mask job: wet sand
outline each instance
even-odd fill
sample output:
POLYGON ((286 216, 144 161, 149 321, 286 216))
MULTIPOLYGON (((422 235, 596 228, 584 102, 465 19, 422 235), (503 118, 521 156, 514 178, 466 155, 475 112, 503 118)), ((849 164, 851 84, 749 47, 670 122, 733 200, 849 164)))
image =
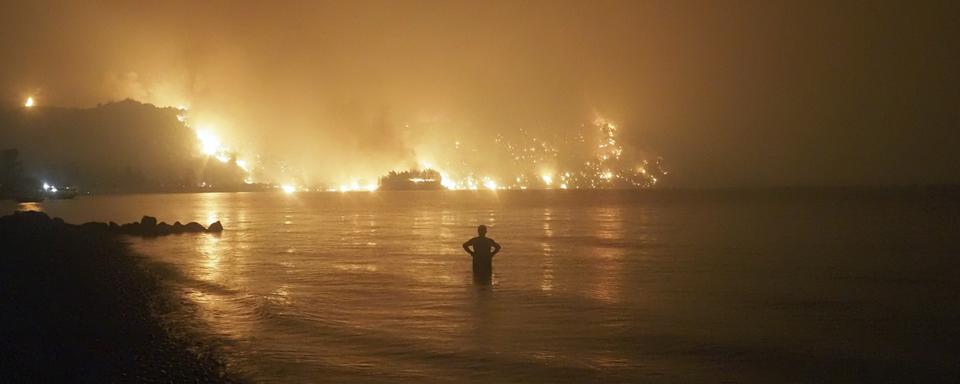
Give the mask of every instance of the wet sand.
POLYGON ((131 252, 118 236, 95 228, 71 225, 37 212, 26 212, 0 218, 0 373, 6 382, 237 382, 211 347, 192 341, 189 334, 164 325, 161 316, 175 310, 179 304, 161 275, 143 258, 131 252))

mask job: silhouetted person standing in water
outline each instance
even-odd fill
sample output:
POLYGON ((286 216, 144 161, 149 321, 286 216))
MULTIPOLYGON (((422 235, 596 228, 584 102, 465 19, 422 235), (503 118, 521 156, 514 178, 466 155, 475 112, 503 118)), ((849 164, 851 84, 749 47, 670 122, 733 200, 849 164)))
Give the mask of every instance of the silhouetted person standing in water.
POLYGON ((492 258, 501 250, 501 246, 492 239, 485 236, 488 228, 484 225, 479 225, 477 229, 479 235, 469 240, 462 245, 465 251, 471 255, 473 259, 472 266, 475 281, 489 283, 492 275, 492 258))

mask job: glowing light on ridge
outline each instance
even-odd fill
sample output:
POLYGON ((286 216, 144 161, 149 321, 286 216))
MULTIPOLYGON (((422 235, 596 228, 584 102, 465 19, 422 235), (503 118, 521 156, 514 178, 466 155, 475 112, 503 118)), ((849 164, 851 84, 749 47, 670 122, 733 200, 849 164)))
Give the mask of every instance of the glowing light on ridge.
POLYGON ((217 153, 221 148, 221 143, 218 137, 217 137, 209 131, 200 129, 196 131, 197 137, 200 141, 201 146, 201 150, 204 154, 209 155, 213 155, 217 153))

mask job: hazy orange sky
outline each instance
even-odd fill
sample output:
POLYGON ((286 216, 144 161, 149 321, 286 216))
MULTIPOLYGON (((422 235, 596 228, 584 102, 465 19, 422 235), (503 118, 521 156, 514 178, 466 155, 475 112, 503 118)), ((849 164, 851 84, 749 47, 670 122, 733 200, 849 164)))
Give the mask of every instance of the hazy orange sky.
POLYGON ((619 124, 628 151, 662 156, 671 171, 667 186, 714 186, 824 184, 960 183, 960 83, 958 79, 960 22, 957 2, 601 1, 490 2, 428 1, 277 1, 49 2, 27 1, 0 4, 0 43, 4 52, 0 75, 0 95, 13 104, 32 94, 44 105, 87 106, 128 97, 161 105, 189 104, 192 118, 212 126, 233 148, 283 157, 316 177, 338 178, 342 173, 374 173, 432 156, 452 139, 474 142, 524 129, 542 136, 571 132, 601 116, 619 124))

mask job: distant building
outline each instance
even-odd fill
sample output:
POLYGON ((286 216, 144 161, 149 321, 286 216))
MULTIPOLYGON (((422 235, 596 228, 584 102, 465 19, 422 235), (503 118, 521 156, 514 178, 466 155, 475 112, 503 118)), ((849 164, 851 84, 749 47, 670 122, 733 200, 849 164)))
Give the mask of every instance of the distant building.
POLYGON ((379 178, 379 190, 439 190, 443 189, 442 183, 442 178, 439 172, 430 169, 424 170, 413 170, 397 172, 392 170, 386 175, 379 178))

